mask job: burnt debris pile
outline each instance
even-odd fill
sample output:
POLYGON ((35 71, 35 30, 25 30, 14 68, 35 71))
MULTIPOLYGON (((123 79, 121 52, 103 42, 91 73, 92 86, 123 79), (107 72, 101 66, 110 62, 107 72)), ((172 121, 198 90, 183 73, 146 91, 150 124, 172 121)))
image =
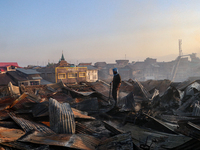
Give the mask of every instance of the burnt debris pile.
POLYGON ((171 149, 175 150, 190 149, 200 149, 200 81, 187 81, 180 83, 172 83, 168 80, 155 81, 151 80, 141 82, 130 79, 126 81, 122 81, 119 94, 119 98, 116 103, 111 95, 110 86, 108 83, 101 81, 67 85, 61 82, 53 84, 29 86, 23 87, 14 86, 10 83, 5 87, 0 87, 0 149, 5 150, 53 150, 62 149, 111 150, 150 150, 171 149))

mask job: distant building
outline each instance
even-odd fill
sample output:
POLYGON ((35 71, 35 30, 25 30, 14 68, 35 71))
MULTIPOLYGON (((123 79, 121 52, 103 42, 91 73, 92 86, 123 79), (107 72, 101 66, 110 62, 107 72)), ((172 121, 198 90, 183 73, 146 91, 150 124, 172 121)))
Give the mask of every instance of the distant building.
POLYGON ((128 65, 131 69, 130 70, 130 78, 140 80, 138 81, 144 80, 143 72, 144 70, 145 65, 144 62, 134 62, 128 65))
POLYGON ((128 65, 129 61, 130 60, 116 60, 117 65, 116 63, 116 65, 124 67, 124 66, 128 65))
POLYGON ((93 63, 81 63, 77 66, 80 67, 87 67, 86 77, 86 81, 89 82, 96 82, 98 79, 98 70, 95 66, 94 68, 91 64, 93 63))
POLYGON ((94 65, 96 68, 101 69, 106 66, 106 62, 96 62, 94 65))
POLYGON ((157 59, 149 58, 149 57, 144 60, 145 64, 153 64, 157 63, 157 59))
POLYGON ((191 72, 191 69, 194 68, 190 66, 190 62, 188 58, 189 57, 184 57, 186 58, 180 58, 179 63, 178 61, 178 65, 177 67, 175 65, 172 67, 176 67, 175 70, 176 69, 175 73, 176 72, 174 79, 174 81, 176 81, 180 82, 186 80, 189 76, 191 72))
POLYGON ((8 71, 16 71, 16 68, 21 68, 19 67, 17 62, 0 62, 0 73, 6 73, 8 71))
POLYGON ((116 63, 111 63, 107 64, 103 62, 99 62, 95 63, 95 67, 99 68, 98 69, 98 76, 100 80, 103 80, 108 82, 112 80, 113 78, 113 68, 118 68, 119 73, 121 77, 123 80, 130 79, 131 77, 131 68, 128 66, 129 60, 116 60, 116 63))
POLYGON ((78 66, 91 66, 93 64, 91 63, 79 63, 78 66))
POLYGON ((119 73, 122 79, 123 80, 127 80, 131 78, 132 77, 131 74, 131 70, 133 69, 128 66, 129 60, 116 60, 116 63, 111 63, 107 64, 103 62, 99 62, 95 63, 95 67, 99 68, 98 69, 98 76, 100 80, 103 80, 109 82, 113 79, 113 68, 118 68, 119 73))
POLYGON ((55 77, 56 83, 61 81, 62 79, 62 82, 67 84, 78 83, 86 81, 86 77, 87 67, 56 67, 55 70, 55 77))
POLYGON ((194 62, 199 63, 200 61, 200 60, 196 55, 196 53, 192 53, 190 56, 191 60, 191 62, 194 62))
MULTIPOLYGON (((121 67, 118 67, 119 69, 118 68, 119 72, 120 75, 123 80, 130 80, 128 79, 132 78, 132 68, 128 65, 125 66, 120 68, 121 67)), ((113 74, 113 73, 112 72, 112 74, 113 74)))
POLYGON ((56 66, 57 67, 70 67, 70 65, 65 59, 63 53, 62 54, 61 58, 56 66))
POLYGON ((41 73, 42 78, 50 82, 55 83, 60 82, 62 80, 63 83, 69 84, 82 82, 86 81, 87 73, 86 75, 87 69, 87 67, 76 67, 75 65, 71 64, 68 63, 65 59, 63 53, 62 54, 61 58, 58 63, 53 65, 49 65, 46 67, 40 68, 36 70, 41 73))
POLYGON ((37 71, 33 69, 29 69, 17 68, 16 71, 11 71, 7 72, 8 76, 19 86, 22 84, 26 85, 24 86, 35 85, 40 85, 42 77, 40 76, 40 72, 37 72, 37 71))
POLYGON ((98 78, 101 80, 108 81, 112 80, 113 76, 113 71, 112 70, 115 66, 117 64, 106 64, 105 66, 101 68, 102 67, 98 68, 98 78))
POLYGON ((196 54, 192 53, 193 54, 186 55, 175 60, 168 62, 157 62, 157 60, 156 59, 148 58, 141 62, 135 62, 131 64, 129 64, 129 66, 132 70, 132 78, 135 79, 142 81, 149 80, 162 80, 167 79, 172 80, 176 82, 181 82, 187 80, 187 78, 192 77, 200 77, 200 60, 197 56, 196 58, 196 54), (189 60, 189 56, 190 58, 192 60, 189 60))

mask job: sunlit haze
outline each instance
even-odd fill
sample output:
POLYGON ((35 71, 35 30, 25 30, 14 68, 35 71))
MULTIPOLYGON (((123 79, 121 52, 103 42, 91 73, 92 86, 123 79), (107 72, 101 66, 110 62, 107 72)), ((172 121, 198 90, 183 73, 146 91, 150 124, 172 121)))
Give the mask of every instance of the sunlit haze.
POLYGON ((137 0, 101 0, 97 1, 91 0, 34 0, 30 1, 26 0, 0 0, 0 49, 1 53, 0 58, 1 62, 18 62, 19 66, 36 65, 45 65, 49 62, 58 62, 63 50, 63 53, 67 62, 77 64, 81 62, 93 62, 105 61, 108 63, 114 63, 116 59, 128 59, 129 62, 136 61, 142 61, 148 57, 155 58, 159 61, 170 61, 175 59, 179 53, 178 40, 182 38, 182 46, 183 54, 197 53, 198 58, 200 53, 200 1, 198 0, 137 0))

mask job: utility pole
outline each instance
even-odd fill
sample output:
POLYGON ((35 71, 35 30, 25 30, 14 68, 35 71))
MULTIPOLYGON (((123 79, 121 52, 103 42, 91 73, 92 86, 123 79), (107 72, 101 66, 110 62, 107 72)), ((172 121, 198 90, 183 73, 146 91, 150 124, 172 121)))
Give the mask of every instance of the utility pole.
POLYGON ((179 56, 182 56, 182 46, 181 48, 182 44, 182 39, 179 39, 179 56))

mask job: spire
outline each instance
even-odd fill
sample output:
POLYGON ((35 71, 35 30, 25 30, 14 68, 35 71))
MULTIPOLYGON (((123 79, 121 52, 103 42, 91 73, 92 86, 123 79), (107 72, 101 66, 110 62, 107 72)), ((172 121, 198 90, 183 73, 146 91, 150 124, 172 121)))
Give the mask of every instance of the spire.
POLYGON ((63 50, 62 53, 61 60, 65 60, 63 53, 63 50))
POLYGON ((57 65, 57 67, 66 67, 70 66, 69 63, 68 64, 64 57, 63 52, 62 50, 62 55, 60 60, 59 61, 57 65))

